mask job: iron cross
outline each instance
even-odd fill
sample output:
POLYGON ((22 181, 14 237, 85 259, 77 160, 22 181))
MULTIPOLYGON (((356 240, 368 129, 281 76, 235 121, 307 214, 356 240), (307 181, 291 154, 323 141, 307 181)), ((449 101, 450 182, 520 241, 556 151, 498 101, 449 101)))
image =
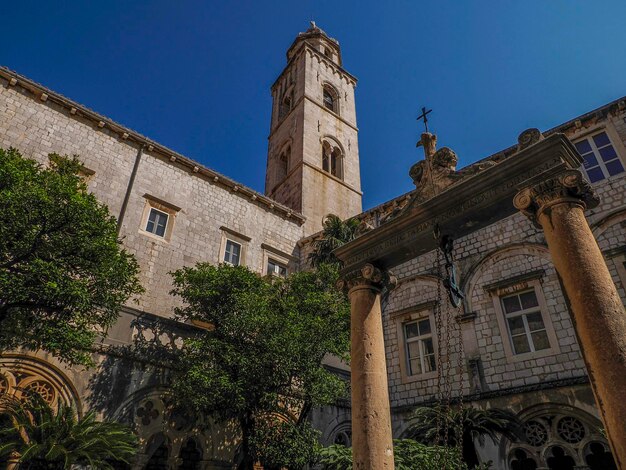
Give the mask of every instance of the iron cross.
POLYGON ((418 121, 423 119, 425 127, 425 131, 428 132, 428 128, 427 121, 428 123, 427 115, 432 112, 432 108, 431 110, 427 110, 426 107, 422 107, 422 114, 417 117, 417 119, 418 121))

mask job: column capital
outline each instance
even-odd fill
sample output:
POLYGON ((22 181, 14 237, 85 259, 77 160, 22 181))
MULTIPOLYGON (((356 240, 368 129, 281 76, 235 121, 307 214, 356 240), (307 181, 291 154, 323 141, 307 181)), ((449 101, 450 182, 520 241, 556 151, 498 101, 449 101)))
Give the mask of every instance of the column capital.
POLYGON ((342 279, 337 282, 338 288, 346 292, 358 287, 369 288, 375 290, 381 290, 385 288, 389 290, 393 289, 397 284, 397 278, 388 271, 379 268, 372 264, 368 263, 361 267, 341 274, 342 279))
POLYGON ((530 185, 518 191, 513 200, 514 206, 530 219, 539 228, 539 218, 542 213, 554 205, 562 203, 574 203, 586 208, 595 208, 599 203, 599 199, 591 185, 583 176, 579 170, 570 169, 547 179, 530 185))

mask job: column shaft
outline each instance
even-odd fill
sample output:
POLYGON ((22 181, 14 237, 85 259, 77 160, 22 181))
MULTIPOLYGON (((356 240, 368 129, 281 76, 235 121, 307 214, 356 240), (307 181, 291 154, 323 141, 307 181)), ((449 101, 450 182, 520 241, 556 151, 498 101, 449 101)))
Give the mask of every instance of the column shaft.
POLYGON ((584 205, 576 201, 561 200, 538 212, 538 220, 544 232, 554 265, 562 280, 570 305, 575 328, 587 367, 592 386, 618 468, 626 468, 626 435, 625 431, 626 415, 626 313, 597 243, 584 216, 584 205))
POLYGON ((353 466, 354 470, 394 470, 392 435, 384 340, 381 313, 380 288, 370 284, 358 284, 350 290, 349 295, 351 303, 351 374, 352 396, 352 434, 353 466))

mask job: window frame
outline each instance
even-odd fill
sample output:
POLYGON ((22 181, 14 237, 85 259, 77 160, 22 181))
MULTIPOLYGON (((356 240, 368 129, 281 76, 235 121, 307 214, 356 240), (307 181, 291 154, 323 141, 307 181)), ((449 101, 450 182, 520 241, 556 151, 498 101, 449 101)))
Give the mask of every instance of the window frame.
POLYGON ((270 258, 271 259, 285 266, 287 270, 287 276, 294 270, 290 269, 298 262, 298 258, 274 247, 266 243, 262 243, 261 247, 263 251, 262 264, 260 267, 259 271, 263 276, 268 275, 267 269, 270 258))
POLYGON ((175 225, 176 217, 181 208, 149 194, 144 194, 145 203, 138 230, 141 234, 163 242, 169 243, 173 233, 173 229, 175 225), (163 237, 147 230, 150 215, 153 209, 158 212, 165 214, 167 217, 166 225, 163 237))
POLYGON ((239 263, 237 266, 247 266, 247 260, 248 248, 251 238, 245 235, 235 231, 225 226, 220 227, 222 234, 222 236, 217 264, 227 264, 231 266, 235 266, 225 259, 228 242, 236 244, 240 246, 239 259, 239 263))
POLYGON ((545 271, 541 271, 520 276, 523 277, 530 276, 522 280, 511 279, 511 282, 503 281, 497 283, 497 287, 491 288, 487 286, 485 288, 491 295, 496 314, 497 321, 507 362, 511 363, 555 355, 560 353, 560 346, 552 323, 552 319, 543 293, 542 284, 542 277, 545 271), (502 298, 515 294, 519 294, 534 289, 535 295, 537 299, 538 307, 547 334, 550 347, 545 349, 515 354, 506 314, 502 304, 502 298))
POLYGON ((405 325, 426 319, 430 321, 431 335, 433 346, 433 351, 436 359, 439 351, 439 347, 437 339, 436 324, 434 316, 434 310, 435 302, 431 301, 412 307, 388 314, 394 323, 395 321, 398 345, 398 349, 402 354, 393 355, 398 357, 400 369, 401 382, 404 384, 425 380, 432 379, 437 376, 437 362, 435 362, 435 369, 431 371, 414 374, 410 373, 408 353, 408 344, 405 334, 405 325))
POLYGON ((288 276, 288 266, 284 263, 277 260, 276 257, 269 256, 266 264, 265 275, 280 277, 284 278, 288 276), (270 262, 276 267, 285 269, 284 270, 284 275, 280 274, 280 268, 279 272, 274 271, 269 273, 270 262))
POLYGON ((437 370, 436 361, 433 370, 426 371, 426 366, 427 356, 433 356, 436 360, 436 352, 434 349, 433 331, 431 321, 429 317, 424 317, 414 320, 403 322, 404 349, 407 372, 408 376, 420 376, 437 370), (413 337, 409 338, 407 334, 407 326, 411 325, 416 323, 418 330, 418 335, 413 337), (427 334, 421 334, 420 328, 419 324, 425 321, 428 321, 430 332, 427 334), (417 342, 419 356, 411 357, 410 345, 417 342), (415 359, 419 359, 420 367, 421 372, 413 372, 411 362, 415 359), (427 354, 424 343, 429 339, 433 345, 433 354, 427 354))
MULTIPOLYGON (((600 184, 604 181, 611 180, 615 178, 626 177, 626 147, 610 118, 597 124, 577 130, 567 135, 572 144, 574 145, 584 139, 589 138, 603 131, 606 133, 617 154, 620 161, 624 167, 625 171, 598 181, 591 184, 600 184)), ((587 179, 588 177, 587 173, 582 164, 580 169, 587 179)))
POLYGON ((243 245, 227 237, 225 243, 224 256, 221 263, 227 264, 231 266, 240 266, 242 259, 243 245), (229 252, 229 245, 232 247, 238 247, 238 251, 236 254, 237 258, 237 262, 236 264, 231 261, 226 260, 227 255, 230 255, 231 260, 235 255, 234 250, 229 252))
POLYGON ((151 207, 149 210, 148 217, 145 224, 144 231, 153 235, 161 238, 165 238, 167 232, 167 228, 169 224, 169 220, 170 218, 168 213, 164 211, 160 210, 155 207, 151 207), (163 235, 159 235, 157 232, 158 230, 159 224, 157 220, 153 221, 151 220, 151 216, 153 213, 158 214, 165 216, 165 224, 163 228, 163 235), (151 222, 154 226, 154 230, 152 231, 148 229, 148 226, 151 222))
MULTIPOLYGON (((584 141, 588 142, 592 153, 598 164, 591 169, 599 168, 603 176, 602 178, 592 182, 594 184, 626 173, 626 166, 620 155, 620 153, 614 142, 614 140, 606 128, 599 128, 580 137, 573 142, 575 146, 584 141), (607 162, 605 162, 600 153, 600 150, 610 146, 612 147, 616 155, 611 161, 612 162, 616 160, 621 164, 622 168, 621 172, 611 175, 607 167, 607 162), (605 134, 609 142, 610 143, 600 148, 593 138, 601 134, 605 134)), ((580 167, 591 182, 591 178, 584 164, 580 167)))
POLYGON ((329 83, 322 83, 322 107, 326 110, 330 111, 338 116, 341 116, 340 109, 340 95, 338 91, 334 86, 329 83), (327 106, 326 101, 326 94, 328 94, 332 100, 332 108, 327 106))
POLYGON ((545 332, 547 338, 547 329, 543 317, 535 289, 529 288, 512 293, 500 296, 501 303, 513 352, 515 355, 540 352, 548 348, 537 349, 532 333, 545 332), (521 304, 521 295, 532 292, 538 305, 532 307, 524 308, 521 304), (513 312, 507 312, 505 304, 505 299, 516 297, 519 299, 521 309, 513 312), (515 346, 514 337, 524 336, 530 351, 520 352, 515 352, 515 346), (530 315, 539 313, 543 327, 540 329, 531 330, 528 318, 530 315), (510 324, 510 320, 516 318, 522 318, 523 333, 513 335, 510 324))

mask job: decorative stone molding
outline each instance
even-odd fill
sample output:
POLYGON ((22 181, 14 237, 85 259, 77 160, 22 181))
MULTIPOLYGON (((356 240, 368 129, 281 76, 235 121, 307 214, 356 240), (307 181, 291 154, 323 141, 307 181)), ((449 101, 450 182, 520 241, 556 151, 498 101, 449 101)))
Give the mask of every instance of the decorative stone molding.
POLYGON ((378 290, 386 289, 391 291, 397 284, 397 278, 392 274, 373 265, 368 263, 361 268, 356 270, 347 272, 342 275, 342 279, 337 283, 337 287, 347 293, 354 288, 359 287, 367 287, 378 290))
POLYGON ((518 137, 518 148, 517 146, 518 151, 522 150, 530 146, 535 144, 544 138, 541 132, 536 128, 531 128, 522 132, 518 137))
POLYGON ((514 206, 530 219, 540 229, 539 218, 541 214, 555 204, 567 202, 578 204, 587 209, 595 208, 599 203, 599 198, 590 184, 584 178, 580 170, 566 170, 558 175, 520 190, 513 199, 514 206))

